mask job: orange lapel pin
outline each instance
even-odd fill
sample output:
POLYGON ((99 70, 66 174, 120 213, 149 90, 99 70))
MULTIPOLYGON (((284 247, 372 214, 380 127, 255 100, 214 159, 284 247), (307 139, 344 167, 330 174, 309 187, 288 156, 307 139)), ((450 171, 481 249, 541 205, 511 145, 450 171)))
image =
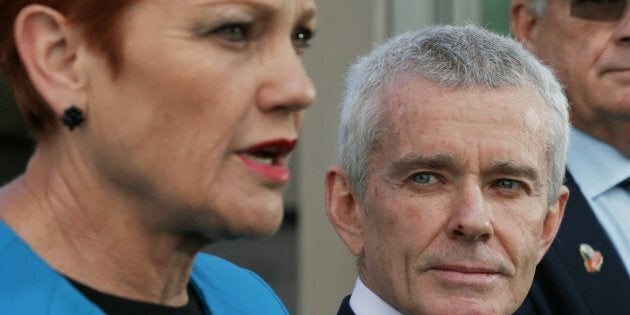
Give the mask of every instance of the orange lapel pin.
POLYGON ((603 258, 602 254, 598 251, 594 250, 590 245, 586 244, 581 244, 579 248, 580 254, 584 261, 584 265, 586 269, 586 271, 590 273, 599 272, 603 263, 603 258))

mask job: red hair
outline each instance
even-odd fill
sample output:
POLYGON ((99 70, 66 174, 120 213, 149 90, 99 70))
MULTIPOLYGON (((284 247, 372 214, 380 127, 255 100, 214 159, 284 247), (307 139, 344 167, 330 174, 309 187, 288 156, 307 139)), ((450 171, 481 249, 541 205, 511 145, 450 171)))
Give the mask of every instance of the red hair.
POLYGON ((31 4, 40 4, 56 10, 65 16, 69 22, 78 26, 82 31, 90 47, 105 54, 114 74, 121 68, 121 50, 122 33, 119 27, 121 17, 128 5, 135 1, 129 0, 0 0, 0 66, 4 71, 11 86, 15 100, 23 115, 30 130, 36 138, 40 138, 59 127, 58 119, 52 110, 37 91, 33 85, 19 56, 14 37, 14 26, 15 18, 24 7, 31 4))

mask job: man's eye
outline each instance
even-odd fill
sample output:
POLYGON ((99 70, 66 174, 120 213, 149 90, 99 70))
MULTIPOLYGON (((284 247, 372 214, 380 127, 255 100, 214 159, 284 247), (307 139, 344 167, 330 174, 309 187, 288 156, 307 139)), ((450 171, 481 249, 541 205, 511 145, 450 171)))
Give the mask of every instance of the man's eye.
POLYGON ((495 182, 495 187, 503 189, 513 189, 517 188, 519 184, 516 181, 508 179, 500 179, 496 181, 495 182))
POLYGON ((246 23, 232 23, 221 26, 213 31, 213 33, 218 35, 229 41, 237 42, 247 40, 251 25, 246 23))
POLYGON ((432 174, 428 173, 416 173, 411 176, 411 180, 415 183, 422 184, 428 184, 432 183, 436 181, 436 177, 432 174))
POLYGON ((292 37, 292 41, 297 49, 301 49, 308 48, 310 45, 310 41, 313 37, 314 35, 314 31, 305 27, 300 27, 296 28, 291 36, 292 37))

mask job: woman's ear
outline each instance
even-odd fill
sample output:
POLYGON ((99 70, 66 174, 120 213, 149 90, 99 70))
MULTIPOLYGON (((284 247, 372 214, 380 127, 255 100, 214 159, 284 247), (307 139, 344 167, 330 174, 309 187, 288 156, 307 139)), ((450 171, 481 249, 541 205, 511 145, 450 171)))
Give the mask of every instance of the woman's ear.
POLYGON ((351 185, 343 169, 339 166, 335 165, 330 167, 326 174, 326 205, 328 218, 334 228, 351 253, 356 256, 362 255, 364 248, 363 217, 364 213, 361 204, 353 192, 351 185))
POLYGON ((42 97, 57 115, 61 116, 65 108, 71 104, 85 104, 84 86, 85 79, 81 74, 77 66, 80 43, 82 37, 79 30, 71 25, 62 14, 46 6, 33 4, 22 9, 15 20, 14 35, 18 52, 31 81, 42 97))

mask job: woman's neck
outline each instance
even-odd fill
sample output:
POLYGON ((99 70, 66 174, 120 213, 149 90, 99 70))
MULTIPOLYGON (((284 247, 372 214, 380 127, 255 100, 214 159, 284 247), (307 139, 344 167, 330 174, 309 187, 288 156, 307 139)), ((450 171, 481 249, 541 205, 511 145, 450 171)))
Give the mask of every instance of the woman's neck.
POLYGON ((0 190, 0 217, 41 257, 56 270, 99 291, 142 301, 174 306, 184 305, 188 299, 186 289, 195 254, 208 242, 201 236, 161 227, 150 213, 150 207, 139 202, 126 199, 94 180, 80 181, 91 177, 74 172, 79 168, 65 166, 61 163, 56 164, 41 152, 36 152, 29 165, 25 174, 0 190))

